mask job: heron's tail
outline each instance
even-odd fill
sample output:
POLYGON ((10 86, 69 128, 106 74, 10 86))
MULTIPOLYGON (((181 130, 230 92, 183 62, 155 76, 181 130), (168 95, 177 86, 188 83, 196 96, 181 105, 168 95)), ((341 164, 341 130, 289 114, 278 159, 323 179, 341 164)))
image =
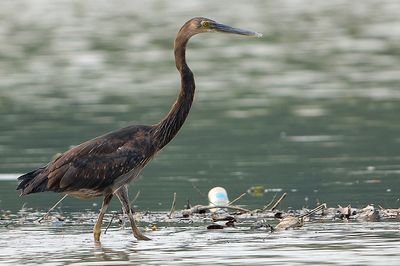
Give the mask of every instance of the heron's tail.
POLYGON ((21 196, 33 193, 42 192, 46 190, 47 182, 47 177, 42 175, 42 171, 46 168, 42 167, 27 173, 17 178, 20 182, 17 188, 17 190, 21 190, 21 192, 20 196, 21 196))

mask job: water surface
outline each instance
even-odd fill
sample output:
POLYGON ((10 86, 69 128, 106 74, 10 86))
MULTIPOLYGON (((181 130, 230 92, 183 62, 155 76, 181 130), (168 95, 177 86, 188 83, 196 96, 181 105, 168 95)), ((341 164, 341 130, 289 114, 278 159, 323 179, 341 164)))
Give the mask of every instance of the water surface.
MULTIPOLYGON (((4 1, 0 14, 0 211, 15 213, 24 206, 44 212, 62 196, 50 193, 19 198, 15 189, 17 175, 46 163, 56 154, 93 137, 130 124, 154 124, 165 115, 177 95, 179 80, 173 61, 172 44, 177 30, 188 18, 203 15, 234 26, 262 32, 265 36, 260 39, 211 34, 198 35, 189 43, 188 60, 196 78, 197 94, 189 118, 178 135, 143 171, 139 180, 130 187, 132 198, 140 189, 140 195, 135 203, 138 211, 169 210, 173 192, 177 192, 177 206, 181 209, 188 200, 193 204, 207 204, 206 193, 214 186, 224 186, 232 199, 256 185, 262 185, 269 191, 287 192, 288 196, 279 208, 296 209, 322 202, 334 207, 338 204, 362 207, 369 203, 394 208, 399 207, 400 147, 400 90, 400 5, 398 1, 269 1, 236 2, 226 1, 186 1, 179 3, 156 0, 144 1, 18 1, 4 1)), ((125 231, 113 232, 103 248, 93 247, 88 226, 84 235, 79 227, 30 227, 2 228, 2 247, 0 263, 19 264, 36 252, 38 262, 44 262, 46 255, 63 265, 69 260, 58 245, 49 244, 63 236, 72 264, 80 260, 101 261, 98 257, 142 263, 160 263, 161 257, 187 264, 229 263, 238 264, 248 258, 251 263, 313 264, 317 262, 350 265, 394 263, 393 247, 398 247, 398 224, 353 224, 345 230, 342 224, 312 225, 306 231, 286 233, 282 236, 265 236, 240 230, 227 233, 204 234, 204 228, 190 227, 180 229, 173 226, 155 233, 155 242, 135 243, 125 231), (344 244, 345 259, 338 259, 337 249, 344 244), (379 260, 379 244, 387 252, 384 260, 379 260), (243 250, 225 258, 226 250, 243 250), (30 241, 38 245, 37 249, 29 250, 30 241), (85 247, 83 251, 76 249, 76 242, 85 247), (215 248, 214 259, 207 255, 215 248), (6 254, 22 254, 19 259, 6 254), (45 239, 39 244, 35 236, 45 239), (105 255, 108 247, 111 255, 105 255)), ((81 201, 68 198, 62 203, 62 211, 97 211, 99 200, 81 201)), ((275 192, 268 192, 258 197, 248 195, 239 202, 248 208, 260 208, 270 201, 275 192)), ((119 210, 119 204, 114 200, 110 210, 119 210)))
POLYGON ((172 227, 168 224, 161 224, 158 231, 151 231, 146 233, 153 240, 139 242, 132 240, 132 236, 128 230, 111 229, 103 237, 102 244, 92 242, 91 226, 67 226, 63 225, 43 226, 25 226, 8 229, 5 233, 14 237, 6 239, 2 227, 0 241, 8 245, 0 244, 1 249, 0 258, 2 263, 17 264, 35 263, 57 265, 130 265, 134 264, 159 265, 173 265, 177 264, 186 265, 236 265, 240 264, 253 265, 275 265, 279 264, 294 265, 398 265, 400 257, 398 253, 400 245, 398 240, 400 236, 398 222, 366 223, 321 223, 317 222, 307 224, 301 229, 281 232, 272 234, 263 230, 251 230, 247 227, 239 227, 221 230, 211 231, 200 225, 194 226, 181 225, 172 227))

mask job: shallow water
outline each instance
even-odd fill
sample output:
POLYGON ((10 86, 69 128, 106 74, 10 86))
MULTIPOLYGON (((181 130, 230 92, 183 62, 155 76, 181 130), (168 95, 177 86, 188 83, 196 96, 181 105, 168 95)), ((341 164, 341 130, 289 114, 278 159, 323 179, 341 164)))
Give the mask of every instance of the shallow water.
MULTIPOLYGON (((398 209, 400 200, 400 125, 399 120, 400 102, 400 1, 318 1, 314 0, 233 2, 229 1, 186 1, 179 3, 158 0, 140 1, 81 1, 20 0, 3 2, 0 14, 0 212, 16 214, 23 206, 44 212, 62 196, 51 193, 19 198, 15 189, 17 175, 46 163, 56 154, 84 141, 114 129, 131 124, 153 124, 164 116, 176 96, 179 80, 174 66, 172 49, 173 39, 180 25, 193 16, 203 15, 227 24, 262 32, 265 36, 260 39, 208 34, 194 37, 189 44, 188 60, 196 78, 197 89, 195 102, 187 121, 178 135, 143 171, 139 180, 130 186, 131 199, 140 191, 135 204, 138 211, 167 211, 170 207, 173 192, 177 193, 178 210, 189 200, 191 204, 207 204, 206 194, 213 186, 224 186, 231 200, 255 185, 262 185, 267 191, 257 196, 247 195, 238 203, 252 210, 266 205, 276 193, 289 193, 279 208, 296 210, 322 201, 333 207, 338 204, 362 207, 369 203, 398 209)), ((90 226, 33 226, 0 227, 0 264, 19 264, 28 260, 42 262, 46 259, 63 264, 91 261, 102 264, 102 260, 134 261, 139 264, 180 262, 184 264, 245 263, 245 258, 255 264, 309 264, 319 263, 347 265, 393 264, 400 259, 393 252, 398 246, 398 223, 326 223, 308 224, 305 229, 273 235, 250 232, 242 228, 217 233, 205 231, 204 226, 169 226, 152 233, 156 241, 141 243, 133 241, 128 231, 114 231, 105 237, 102 248, 92 246, 90 226), (61 236, 69 254, 54 244, 61 236)), ((65 212, 97 212, 99 200, 82 201, 66 198, 60 208, 65 212)), ((113 200, 110 210, 119 210, 119 204, 113 200)))
POLYGON ((164 265, 180 264, 185 265, 235 265, 239 264, 254 265, 275 265, 279 264, 298 265, 398 265, 400 258, 398 251, 400 247, 400 226, 398 222, 360 223, 327 223, 315 222, 306 224, 303 228, 275 233, 270 233, 265 230, 252 230, 243 226, 220 230, 207 230, 204 225, 183 225, 161 224, 157 231, 150 231, 145 233, 153 240, 137 242, 133 240, 129 230, 112 229, 102 236, 102 242, 97 244, 92 241, 91 227, 87 226, 43 225, 26 225, 8 229, 0 228, 0 258, 2 263, 17 264, 35 263, 57 265, 129 265, 133 264, 164 265))

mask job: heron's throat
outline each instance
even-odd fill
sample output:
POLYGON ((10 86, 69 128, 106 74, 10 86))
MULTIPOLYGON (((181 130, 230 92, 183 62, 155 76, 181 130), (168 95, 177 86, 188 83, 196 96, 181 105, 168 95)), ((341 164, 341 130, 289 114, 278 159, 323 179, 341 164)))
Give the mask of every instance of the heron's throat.
POLYGON ((181 76, 181 88, 178 97, 165 118, 160 123, 156 125, 155 136, 154 135, 158 149, 162 149, 166 145, 173 139, 182 126, 186 119, 190 110, 193 101, 195 89, 195 83, 193 74, 186 62, 185 57, 186 45, 190 36, 183 36, 178 33, 178 35, 175 41, 175 50, 174 48, 175 56, 176 66, 181 76))

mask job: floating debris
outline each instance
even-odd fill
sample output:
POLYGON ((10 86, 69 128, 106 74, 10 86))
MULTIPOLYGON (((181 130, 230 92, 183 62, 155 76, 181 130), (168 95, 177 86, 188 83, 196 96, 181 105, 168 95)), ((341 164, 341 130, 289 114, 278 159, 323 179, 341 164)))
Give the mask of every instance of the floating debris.
POLYGON ((183 217, 189 217, 190 215, 195 213, 200 214, 204 214, 209 212, 213 209, 230 209, 238 211, 240 213, 252 212, 250 210, 235 206, 224 205, 218 206, 220 205, 212 206, 197 205, 189 209, 185 209, 181 211, 183 217))
MULTIPOLYGON (((208 193, 209 206, 216 206, 227 205, 229 204, 229 200, 227 195, 227 191, 222 187, 213 187, 208 193)), ((216 207, 209 210, 213 212, 218 210, 216 209, 216 207)))
POLYGON ((379 210, 378 210, 372 205, 367 205, 367 206, 359 210, 359 211, 356 215, 356 219, 366 221, 380 221, 381 216, 380 215, 379 210))
POLYGON ((215 224, 217 223, 209 225, 208 224, 207 229, 211 230, 216 229, 224 229, 224 226, 219 224, 215 224))
POLYGON ((213 221, 216 222, 221 221, 225 221, 236 222, 236 218, 232 216, 222 216, 224 217, 213 215, 212 218, 213 221))
POLYGON ((176 208, 176 191, 175 193, 174 191, 172 204, 169 215, 168 216, 170 219, 175 212, 176 208))
MULTIPOLYGON (((174 195, 170 212, 151 212, 135 213, 136 218, 140 217, 146 231, 158 231, 174 224, 181 224, 197 226, 204 226, 210 230, 219 230, 230 227, 241 228, 245 230, 262 230, 267 233, 300 228, 306 223, 312 220, 321 222, 332 221, 376 222, 394 219, 400 221, 400 208, 396 209, 375 208, 372 204, 360 209, 354 208, 350 204, 344 207, 339 205, 335 208, 327 208, 326 203, 322 204, 311 210, 307 209, 293 210, 278 210, 278 207, 289 194, 284 193, 278 197, 276 193, 270 202, 261 209, 247 209, 232 204, 248 193, 243 193, 231 202, 227 202, 227 194, 225 189, 218 187, 219 192, 223 191, 224 205, 197 205, 192 207, 187 203, 188 209, 176 210, 176 192, 174 195)), ((90 210, 84 212, 62 213, 60 208, 51 208, 52 212, 40 212, 24 206, 16 214, 4 210, 0 212, 0 225, 6 228, 18 226, 22 224, 29 224, 37 226, 44 226, 85 225, 93 226, 98 214, 90 210)), ((109 220, 106 231, 112 226, 120 230, 124 230, 125 216, 122 211, 113 211, 105 215, 105 219, 109 220)))
POLYGON ((384 219, 391 219, 400 220, 400 208, 396 209, 385 209, 381 206, 379 206, 380 210, 381 218, 384 219))
POLYGON ((345 206, 347 207, 343 207, 339 205, 338 204, 338 209, 336 211, 336 216, 340 219, 342 220, 346 219, 346 220, 350 219, 350 216, 354 214, 351 209, 351 205, 345 206))
POLYGON ((219 223, 217 222, 222 222, 227 227, 233 227, 235 226, 235 222, 237 221, 235 217, 231 216, 219 217, 214 217, 216 216, 212 217, 213 221, 219 223))
POLYGON ((249 188, 247 192, 251 195, 255 197, 259 197, 263 196, 264 192, 265 192, 265 188, 263 186, 259 185, 255 186, 253 186, 249 188))
POLYGON ((304 225, 304 221, 302 218, 291 216, 289 216, 284 218, 274 227, 274 231, 286 230, 292 228, 301 227, 304 225))
POLYGON ((275 226, 274 231, 286 230, 292 228, 296 228, 301 227, 303 226, 305 221, 304 218, 308 217, 313 214, 326 208, 326 204, 324 203, 309 211, 305 214, 298 216, 288 216, 282 219, 279 224, 275 226))
POLYGON ((158 228, 156 224, 149 224, 149 225, 145 227, 145 231, 158 231, 158 228))
POLYGON ((207 226, 207 229, 222 229, 228 227, 233 227, 235 226, 236 218, 232 216, 226 216, 222 217, 214 215, 212 217, 213 222, 211 225, 207 226))
POLYGON ((266 219, 261 219, 263 220, 257 221, 250 226, 251 231, 252 230, 256 230, 264 228, 266 228, 270 230, 270 232, 273 232, 274 231, 274 227, 270 225, 266 219))

